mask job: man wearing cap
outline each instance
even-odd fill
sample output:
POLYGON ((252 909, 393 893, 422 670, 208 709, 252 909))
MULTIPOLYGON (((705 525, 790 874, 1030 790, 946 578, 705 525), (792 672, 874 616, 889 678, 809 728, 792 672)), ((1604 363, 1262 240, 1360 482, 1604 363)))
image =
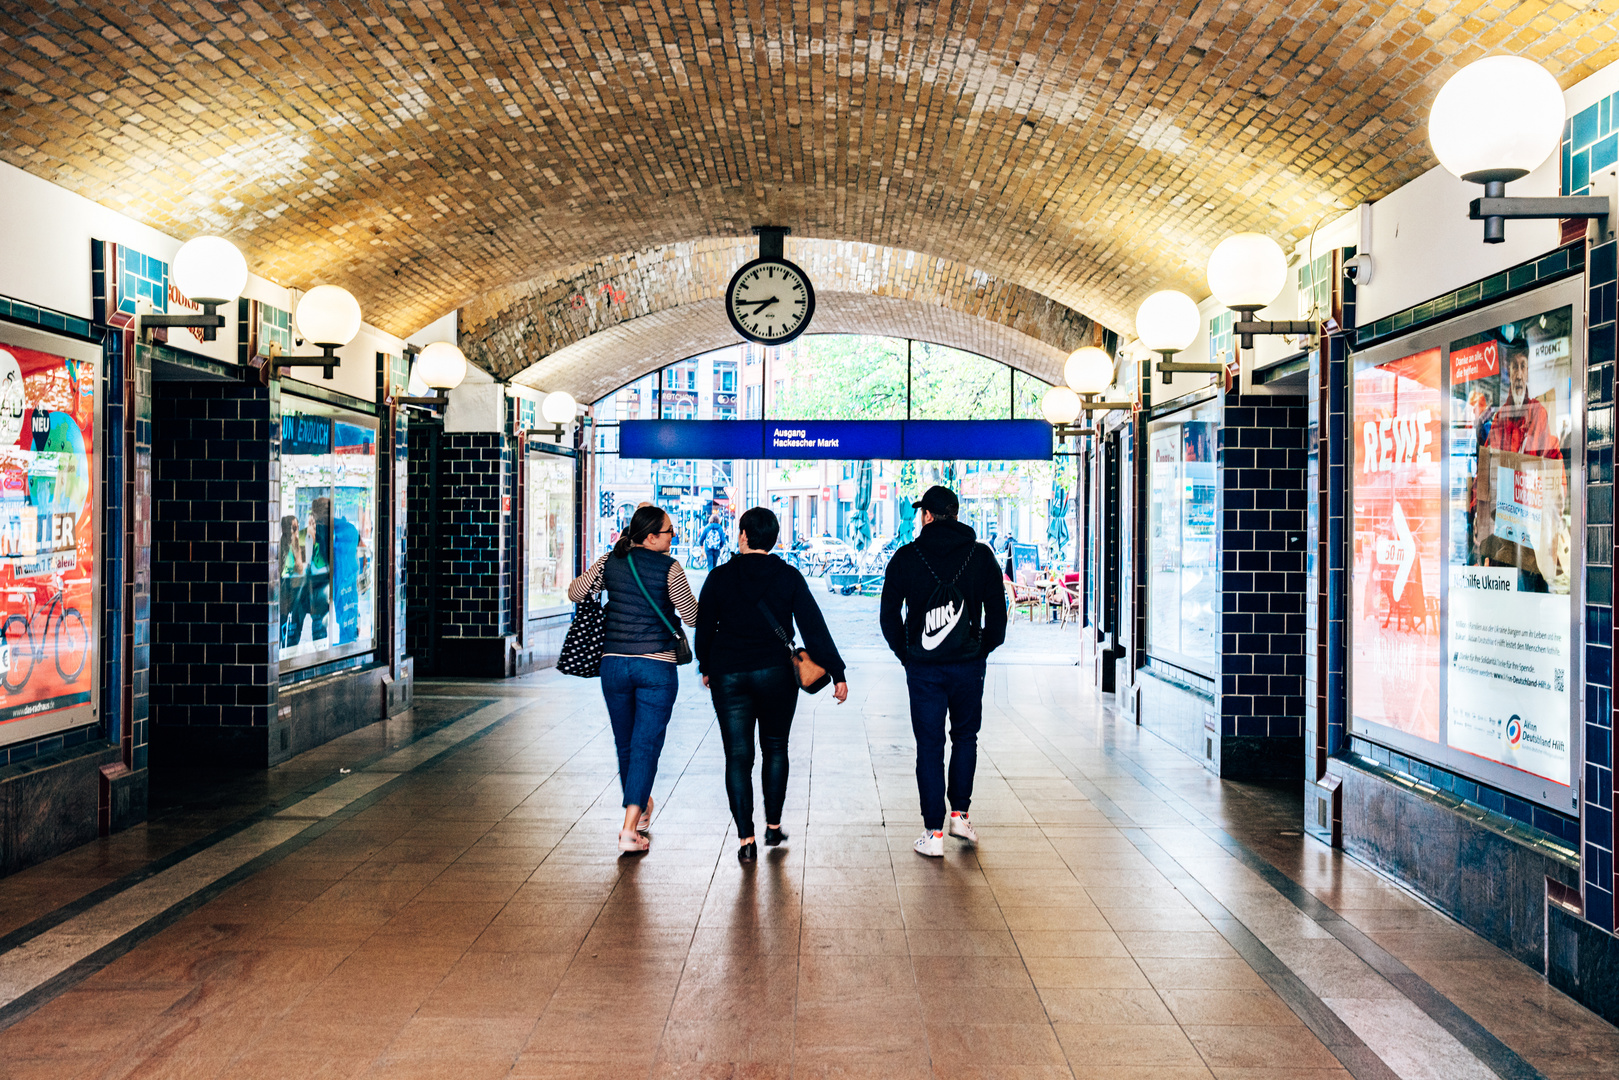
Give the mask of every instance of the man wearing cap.
POLYGON ((975 843, 978 837, 968 819, 975 770, 987 654, 1004 642, 1007 622, 1001 571, 990 548, 977 542, 974 530, 958 521, 959 501, 949 488, 934 485, 913 506, 919 510, 922 528, 916 540, 899 548, 887 566, 881 601, 880 623, 884 638, 906 670, 913 730, 917 745, 916 773, 925 831, 914 847, 919 855, 942 857, 948 795, 950 834, 975 843), (951 750, 947 784, 944 757, 947 717, 951 750))

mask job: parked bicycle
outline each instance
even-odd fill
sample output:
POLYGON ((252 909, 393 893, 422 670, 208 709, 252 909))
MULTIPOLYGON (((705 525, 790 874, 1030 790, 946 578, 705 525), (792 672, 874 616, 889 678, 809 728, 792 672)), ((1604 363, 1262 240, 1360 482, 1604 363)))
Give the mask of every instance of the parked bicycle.
POLYGON ((0 686, 12 694, 20 691, 28 682, 36 664, 46 656, 46 638, 50 636, 54 649, 54 660, 58 673, 67 682, 74 682, 84 670, 88 656, 89 637, 86 621, 81 612, 67 603, 64 590, 58 589, 44 608, 39 637, 34 636, 34 622, 43 613, 34 589, 16 589, 11 592, 23 595, 28 610, 26 615, 15 613, 7 616, 0 630, 0 686))

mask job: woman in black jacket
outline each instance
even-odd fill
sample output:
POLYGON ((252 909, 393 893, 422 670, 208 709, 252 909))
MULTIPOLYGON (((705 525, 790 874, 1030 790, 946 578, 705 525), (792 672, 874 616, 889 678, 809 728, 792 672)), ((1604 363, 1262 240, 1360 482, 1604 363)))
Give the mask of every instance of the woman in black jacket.
POLYGON ((779 521, 769 509, 756 507, 744 513, 739 522, 739 553, 708 575, 699 598, 694 651, 706 687, 710 687, 725 745, 727 791, 740 842, 738 858, 746 863, 757 858, 753 812, 754 729, 757 724, 764 760, 762 777, 767 825, 765 845, 777 846, 788 837, 780 828, 789 770, 787 744, 800 687, 783 634, 790 634, 795 618, 807 652, 833 678, 837 702, 846 701, 845 667, 801 572, 770 553, 779 535, 779 521))

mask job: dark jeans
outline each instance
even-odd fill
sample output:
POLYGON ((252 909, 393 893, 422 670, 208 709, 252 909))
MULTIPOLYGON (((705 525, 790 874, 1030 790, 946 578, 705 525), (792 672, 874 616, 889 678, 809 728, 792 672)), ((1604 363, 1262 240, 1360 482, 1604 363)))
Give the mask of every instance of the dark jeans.
POLYGON ((781 824, 789 772, 788 742, 799 691, 793 668, 784 665, 755 671, 710 676, 710 687, 724 743, 726 759, 726 787, 739 839, 755 835, 752 775, 756 724, 763 753, 762 778, 766 824, 781 824))
POLYGON ((721 550, 717 548, 706 548, 705 551, 707 556, 708 566, 708 571, 711 572, 715 570, 721 550))
POLYGON ((678 673, 675 663, 641 657, 603 656, 600 670, 601 685, 615 739, 624 806, 647 806, 678 689, 678 673))
POLYGON ((916 744, 916 776, 925 828, 936 830, 943 828, 947 790, 944 759, 947 714, 951 749, 948 776, 948 797, 951 810, 966 812, 970 808, 977 753, 977 740, 982 721, 982 701, 986 668, 984 659, 965 663, 935 664, 912 663, 906 666, 912 725, 916 744))

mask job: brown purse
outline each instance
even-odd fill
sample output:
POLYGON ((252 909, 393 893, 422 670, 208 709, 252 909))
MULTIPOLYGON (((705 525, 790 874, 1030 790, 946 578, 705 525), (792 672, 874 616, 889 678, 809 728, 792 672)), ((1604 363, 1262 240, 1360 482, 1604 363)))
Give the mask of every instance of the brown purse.
POLYGON ((800 688, 807 694, 817 693, 831 683, 831 677, 825 668, 814 660, 804 648, 794 648, 792 635, 784 629, 761 598, 758 602, 759 609, 776 634, 789 648, 790 656, 800 688))

